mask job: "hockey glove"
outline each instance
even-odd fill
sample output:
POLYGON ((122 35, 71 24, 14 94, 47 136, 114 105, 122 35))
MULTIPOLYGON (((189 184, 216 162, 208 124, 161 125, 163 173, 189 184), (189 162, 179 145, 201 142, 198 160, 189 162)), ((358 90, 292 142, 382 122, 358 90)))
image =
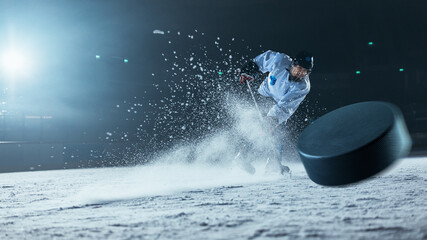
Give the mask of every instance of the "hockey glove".
POLYGON ((259 68, 254 61, 250 60, 246 65, 245 64, 239 72, 240 74, 240 83, 245 84, 246 81, 252 82, 255 78, 254 76, 258 73, 259 73, 259 68))
POLYGON ((241 84, 245 84, 246 80, 247 81, 251 82, 254 81, 254 77, 248 74, 244 73, 243 72, 240 76, 240 82, 241 84))

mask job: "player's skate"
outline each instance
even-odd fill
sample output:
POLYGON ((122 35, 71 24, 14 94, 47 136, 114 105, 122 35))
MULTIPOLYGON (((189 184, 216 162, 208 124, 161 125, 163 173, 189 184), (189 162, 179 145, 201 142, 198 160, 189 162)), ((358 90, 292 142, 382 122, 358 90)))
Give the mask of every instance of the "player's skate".
POLYGON ((290 168, 287 166, 283 165, 277 160, 273 160, 269 158, 268 157, 266 162, 265 169, 265 174, 278 174, 284 175, 288 173, 290 174, 290 168))

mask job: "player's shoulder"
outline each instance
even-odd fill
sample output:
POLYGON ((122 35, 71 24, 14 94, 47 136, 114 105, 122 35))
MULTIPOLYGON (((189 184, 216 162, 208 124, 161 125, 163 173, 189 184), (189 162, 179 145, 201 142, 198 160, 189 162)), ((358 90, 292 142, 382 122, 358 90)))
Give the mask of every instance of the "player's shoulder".
POLYGON ((271 50, 267 50, 267 51, 263 53, 266 54, 274 56, 274 57, 279 58, 285 59, 290 61, 293 59, 290 56, 284 53, 271 50))
POLYGON ((277 62, 280 62, 280 66, 285 67, 283 68, 289 69, 292 64, 292 58, 288 55, 284 53, 278 52, 276 52, 276 56, 277 62))
POLYGON ((269 55, 270 59, 273 59, 277 66, 276 67, 278 68, 289 69, 292 63, 292 58, 288 55, 284 53, 269 50, 264 53, 264 54, 269 55))

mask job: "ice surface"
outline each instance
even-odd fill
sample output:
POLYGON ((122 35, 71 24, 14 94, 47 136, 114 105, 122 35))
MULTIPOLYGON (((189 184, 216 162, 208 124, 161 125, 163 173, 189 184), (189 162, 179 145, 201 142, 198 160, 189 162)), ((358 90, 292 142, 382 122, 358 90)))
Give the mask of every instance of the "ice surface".
MULTIPOLYGON (((81 205, 90 204, 97 204, 115 201, 134 199, 151 196, 170 195, 185 191, 189 191, 219 187, 263 182, 276 180, 283 177, 276 175, 270 176, 261 174, 261 170, 254 176, 248 174, 237 167, 230 166, 229 168, 219 167, 214 167, 206 165, 182 164, 155 164, 151 166, 136 167, 125 172, 122 171, 114 176, 109 178, 87 186, 77 194, 75 202, 81 205)), ((263 168, 259 165, 259 169, 263 168)))
POLYGON ((386 173, 359 184, 335 188, 319 186, 309 180, 301 165, 295 164, 289 165, 294 172, 291 179, 266 179, 260 176, 250 176, 225 167, 213 167, 201 165, 188 166, 171 164, 161 168, 154 165, 145 167, 64 170, 0 174, 0 239, 186 239, 269 239, 273 238, 288 239, 425 239, 427 235, 427 158, 404 159, 386 173), (83 204, 92 202, 98 204, 83 204))

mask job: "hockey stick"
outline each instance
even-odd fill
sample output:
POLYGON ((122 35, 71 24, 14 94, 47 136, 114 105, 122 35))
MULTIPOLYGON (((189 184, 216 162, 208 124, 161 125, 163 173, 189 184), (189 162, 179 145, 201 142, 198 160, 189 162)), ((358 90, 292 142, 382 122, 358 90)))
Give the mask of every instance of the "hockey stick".
POLYGON ((251 87, 249 81, 246 81, 248 88, 254 102, 256 108, 259 114, 261 121, 264 121, 262 114, 258 106, 257 102, 255 98, 251 87))

